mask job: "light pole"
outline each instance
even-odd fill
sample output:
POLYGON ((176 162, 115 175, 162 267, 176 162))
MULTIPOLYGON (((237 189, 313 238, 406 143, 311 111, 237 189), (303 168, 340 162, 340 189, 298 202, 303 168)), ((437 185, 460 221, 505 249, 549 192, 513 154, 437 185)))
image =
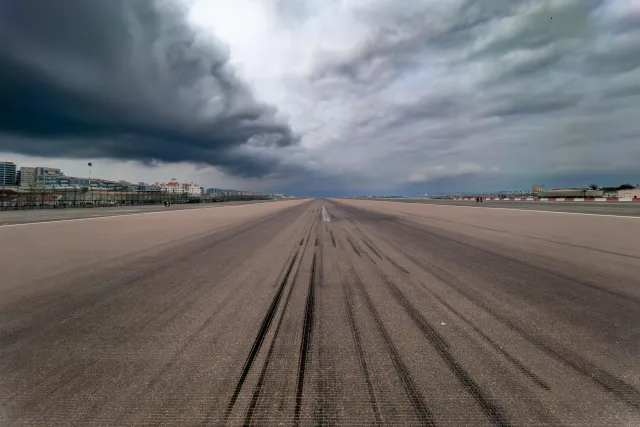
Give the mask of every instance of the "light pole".
POLYGON ((89 172, 88 186, 89 196, 91 203, 92 205, 93 203, 92 197, 91 180, 91 176, 92 162, 88 162, 89 172))

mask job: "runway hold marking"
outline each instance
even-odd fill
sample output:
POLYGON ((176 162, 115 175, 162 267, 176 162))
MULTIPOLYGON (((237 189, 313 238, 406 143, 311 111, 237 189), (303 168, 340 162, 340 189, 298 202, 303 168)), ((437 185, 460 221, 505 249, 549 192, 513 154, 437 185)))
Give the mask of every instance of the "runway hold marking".
POLYGON ((332 221, 327 211, 325 206, 322 206, 322 215, 323 221, 328 222, 332 221))

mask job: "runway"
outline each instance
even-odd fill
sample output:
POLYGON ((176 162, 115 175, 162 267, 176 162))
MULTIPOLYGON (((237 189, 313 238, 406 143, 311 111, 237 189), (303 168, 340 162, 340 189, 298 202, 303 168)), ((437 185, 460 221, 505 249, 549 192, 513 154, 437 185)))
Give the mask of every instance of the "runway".
POLYGON ((602 215, 629 216, 640 217, 640 203, 636 202, 568 202, 546 201, 541 202, 535 201, 494 201, 488 200, 478 203, 474 200, 417 199, 387 199, 384 201, 392 201, 406 203, 416 203, 431 204, 449 206, 463 206, 479 208, 488 208, 511 209, 548 211, 553 212, 563 212, 602 215))
POLYGON ((0 426, 298 425, 533 426, 640 426, 640 219, 362 200, 297 200, 216 208, 0 227, 0 390, 0 426))

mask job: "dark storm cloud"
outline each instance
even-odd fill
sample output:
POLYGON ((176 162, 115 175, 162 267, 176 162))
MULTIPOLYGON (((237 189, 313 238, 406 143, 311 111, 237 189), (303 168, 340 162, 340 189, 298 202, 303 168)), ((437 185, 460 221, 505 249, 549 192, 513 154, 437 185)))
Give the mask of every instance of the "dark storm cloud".
POLYGON ((277 166, 278 160, 261 156, 255 158, 244 147, 283 147, 296 144, 297 140, 287 123, 277 117, 276 109, 258 101, 229 65, 229 53, 223 45, 195 29, 186 20, 187 10, 170 1, 92 0, 64 0, 64 5, 54 0, 21 0, 1 3, 0 8, 0 123, 0 150, 24 154, 66 157, 99 157, 147 161, 153 159, 167 162, 186 161, 220 166, 232 173, 245 176, 262 176, 277 166), (15 139, 5 135, 21 136, 21 144, 14 144, 15 139))

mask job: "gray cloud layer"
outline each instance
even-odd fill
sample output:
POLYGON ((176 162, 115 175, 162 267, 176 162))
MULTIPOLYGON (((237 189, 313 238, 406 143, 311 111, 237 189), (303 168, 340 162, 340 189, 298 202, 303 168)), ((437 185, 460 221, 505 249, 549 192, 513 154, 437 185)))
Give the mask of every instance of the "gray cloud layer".
POLYGON ((149 162, 155 160, 168 162, 187 161, 220 166, 232 174, 247 176, 259 176, 271 172, 278 164, 278 156, 253 155, 251 148, 292 146, 298 142, 287 122, 279 118, 275 108, 258 101, 229 65, 229 54, 224 45, 187 23, 185 9, 170 1, 90 0, 64 0, 64 7, 56 0, 22 0, 1 3, 0 12, 0 132, 22 136, 18 144, 14 138, 0 137, 0 150, 38 156, 81 157, 101 157, 149 162))
POLYGON ((640 125, 630 117, 640 115, 640 8, 631 1, 570 0, 414 1, 401 3, 382 0, 367 4, 366 12, 357 14, 369 30, 348 49, 320 49, 309 80, 319 99, 346 98, 356 90, 360 99, 350 106, 355 113, 349 134, 352 145, 366 140, 367 149, 357 153, 366 160, 353 158, 364 165, 351 179, 360 188, 419 188, 436 190, 465 182, 468 189, 501 182, 501 188, 522 187, 547 180, 561 186, 564 175, 570 183, 572 176, 610 176, 613 182, 626 173, 629 180, 640 180, 636 165, 640 150, 640 125))

